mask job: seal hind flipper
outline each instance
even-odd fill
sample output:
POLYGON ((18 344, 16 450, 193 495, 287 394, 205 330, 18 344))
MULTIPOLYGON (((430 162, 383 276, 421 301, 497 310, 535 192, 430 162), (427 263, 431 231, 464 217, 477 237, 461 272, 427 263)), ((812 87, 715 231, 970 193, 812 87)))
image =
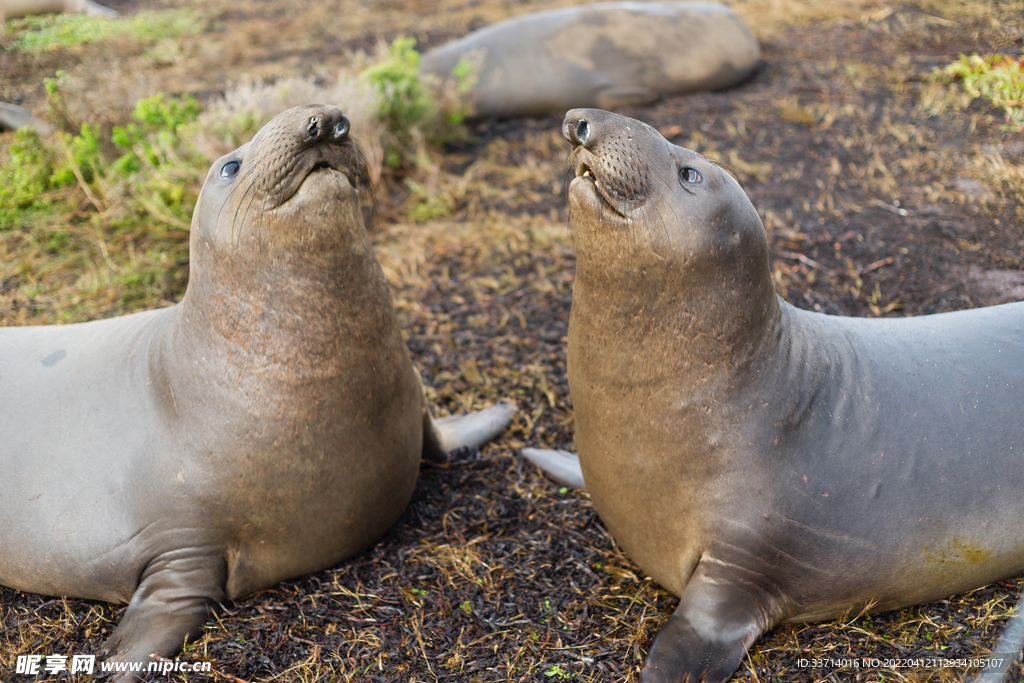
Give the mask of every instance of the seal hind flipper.
MULTIPOLYGON (((225 600, 224 587, 227 573, 225 560, 220 555, 208 554, 196 555, 196 549, 174 551, 160 556, 148 565, 121 621, 103 646, 103 652, 110 655, 108 659, 115 662, 142 662, 143 672, 152 660, 151 655, 167 657, 179 651, 186 638, 194 639, 200 635, 212 604, 225 600)), ((114 677, 113 681, 129 681, 137 678, 128 672, 114 677)))
POLYGON ((750 585, 739 586, 723 574, 723 567, 716 561, 705 557, 699 563, 682 594, 679 606, 658 633, 647 656, 640 678, 641 683, 665 683, 681 681, 701 681, 705 683, 725 683, 740 665, 747 650, 757 638, 771 628, 777 619, 771 614, 777 611, 769 599, 763 604, 755 599, 757 595, 750 585))
POLYGON ((516 405, 508 403, 500 404, 467 414, 435 419, 431 417, 427 409, 424 413, 424 456, 430 460, 442 460, 449 454, 463 450, 475 450, 503 431, 517 411, 516 405))
POLYGON ((586 488, 578 456, 573 453, 564 450, 550 449, 522 448, 521 452, 524 457, 543 471, 549 478, 562 485, 578 489, 586 488))

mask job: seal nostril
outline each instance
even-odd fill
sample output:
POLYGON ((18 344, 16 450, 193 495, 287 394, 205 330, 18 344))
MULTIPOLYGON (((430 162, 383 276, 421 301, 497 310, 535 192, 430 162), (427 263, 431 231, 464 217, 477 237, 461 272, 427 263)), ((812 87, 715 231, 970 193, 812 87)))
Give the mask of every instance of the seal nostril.
POLYGON ((579 119, 576 124, 576 138, 580 143, 584 143, 589 136, 589 123, 584 119, 579 119))
POLYGON ((310 139, 315 138, 319 135, 320 127, 320 118, 315 116, 310 118, 307 127, 307 134, 310 139))
POLYGON ((333 137, 336 139, 343 137, 350 131, 350 121, 342 114, 340 121, 336 125, 333 131, 333 137))

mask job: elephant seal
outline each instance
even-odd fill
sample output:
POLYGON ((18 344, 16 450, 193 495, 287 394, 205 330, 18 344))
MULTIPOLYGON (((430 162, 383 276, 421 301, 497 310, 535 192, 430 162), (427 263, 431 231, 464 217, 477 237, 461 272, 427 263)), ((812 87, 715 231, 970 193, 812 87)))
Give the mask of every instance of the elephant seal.
POLYGON ((293 107, 272 120, 254 139, 212 165, 194 211, 190 242, 190 281, 182 301, 173 307, 82 324, 0 329, 0 518, 5 526, 0 547, 0 584, 24 591, 128 603, 126 614, 104 645, 114 660, 135 662, 176 653, 186 637, 198 635, 212 603, 239 598, 286 579, 329 567, 367 547, 398 519, 411 497, 422 456, 476 447, 503 430, 516 408, 503 404, 466 416, 434 422, 398 324, 388 285, 365 230, 358 191, 366 184, 365 165, 349 135, 349 122, 335 106, 293 107))
POLYGON ((469 93, 474 115, 503 117, 543 115, 573 107, 597 106, 606 109, 653 102, 662 96, 733 86, 750 76, 760 61, 760 47, 742 20, 724 5, 708 2, 609 2, 542 11, 498 22, 423 54, 420 72, 450 78, 461 60, 477 64, 476 82, 469 93))
POLYGON ((641 673, 643 683, 728 680, 756 638, 780 622, 824 620, 862 609, 881 611, 938 599, 1024 571, 1024 302, 903 319, 847 319, 800 310, 779 299, 772 286, 766 234, 757 213, 735 179, 698 154, 671 144, 646 124, 603 111, 585 109, 569 111, 563 125, 575 174, 567 193, 578 258, 569 327, 567 367, 582 478, 604 523, 625 552, 652 578, 682 599, 655 639, 641 673))
POLYGON ((52 128, 42 120, 37 118, 27 109, 16 105, 0 102, 0 132, 15 130, 28 126, 33 127, 37 133, 44 135, 52 132, 52 128))

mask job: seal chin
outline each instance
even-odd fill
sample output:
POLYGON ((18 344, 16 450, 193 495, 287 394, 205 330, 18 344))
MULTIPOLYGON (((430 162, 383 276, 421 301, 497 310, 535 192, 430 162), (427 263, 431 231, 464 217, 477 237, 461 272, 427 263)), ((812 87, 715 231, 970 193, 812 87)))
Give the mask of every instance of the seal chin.
POLYGON ((332 167, 324 162, 320 162, 313 167, 302 180, 293 195, 280 205, 277 209, 284 209, 311 202, 322 204, 331 201, 347 202, 355 199, 356 191, 354 182, 345 172, 332 167))
POLYGON ((570 183, 568 193, 574 207, 590 212, 598 213, 622 221, 628 220, 627 216, 608 198, 600 180, 586 164, 578 161, 575 167, 576 176, 570 183))

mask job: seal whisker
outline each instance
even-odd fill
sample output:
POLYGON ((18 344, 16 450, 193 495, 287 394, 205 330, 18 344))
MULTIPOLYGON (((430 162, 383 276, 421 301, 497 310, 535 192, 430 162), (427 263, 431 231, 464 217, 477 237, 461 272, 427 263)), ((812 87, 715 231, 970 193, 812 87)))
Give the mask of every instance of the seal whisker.
POLYGON ((217 221, 219 222, 221 215, 224 210, 234 198, 234 196, 242 185, 249 177, 251 175, 251 171, 243 164, 240 174, 233 179, 232 184, 227 196, 228 200, 222 203, 218 208, 217 221))
MULTIPOLYGON (((262 192, 262 178, 254 178, 253 182, 254 190, 251 196, 248 194, 248 190, 239 203, 239 208, 242 212, 241 220, 241 224, 245 223, 249 210, 256 199, 262 192), (245 202, 246 197, 248 197, 248 202, 245 202)), ((236 228, 239 224, 237 220, 238 214, 238 209, 236 209, 235 218, 232 223, 230 236, 232 244, 236 242, 235 233, 236 235, 236 228)))
MULTIPOLYGON (((243 179, 251 177, 252 179, 246 187, 241 198, 237 201, 234 215, 231 222, 230 235, 230 240, 234 243, 235 228, 238 223, 238 213, 241 209, 250 191, 255 190, 254 195, 258 192, 259 186, 260 176, 256 175, 255 170, 251 169, 243 179)), ((229 199, 234 200, 233 194, 237 191, 237 184, 229 195, 229 199)), ((244 222, 245 211, 243 211, 243 220, 244 222)), ((225 201, 225 206, 229 203, 225 201)))

